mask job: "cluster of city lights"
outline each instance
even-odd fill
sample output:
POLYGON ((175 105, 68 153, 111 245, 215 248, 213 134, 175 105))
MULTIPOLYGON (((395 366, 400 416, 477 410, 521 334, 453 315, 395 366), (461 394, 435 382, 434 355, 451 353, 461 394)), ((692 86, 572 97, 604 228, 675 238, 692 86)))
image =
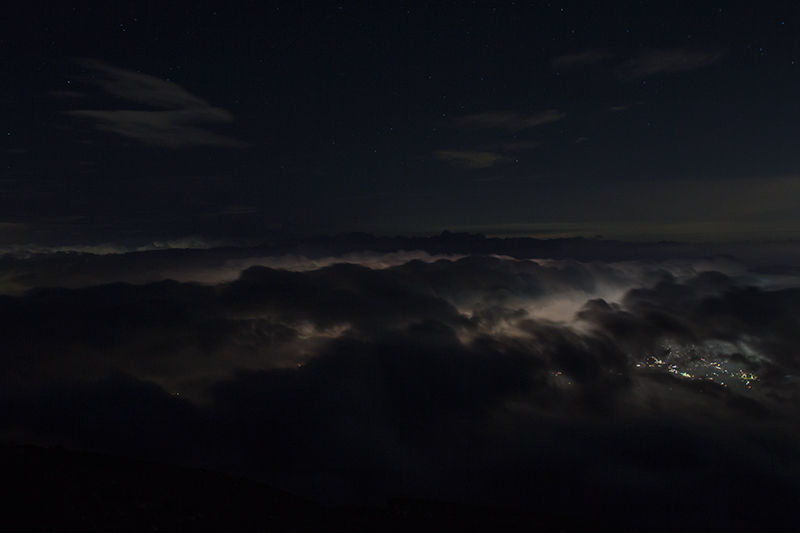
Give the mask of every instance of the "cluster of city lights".
POLYGON ((676 343, 666 343, 662 345, 659 355, 649 354, 640 362, 636 364, 636 368, 647 369, 658 369, 686 379, 711 381, 726 387, 732 386, 742 389, 751 389, 755 383, 759 381, 759 376, 751 370, 746 367, 746 356, 752 356, 752 350, 725 342, 711 342, 701 345, 683 345, 676 343))

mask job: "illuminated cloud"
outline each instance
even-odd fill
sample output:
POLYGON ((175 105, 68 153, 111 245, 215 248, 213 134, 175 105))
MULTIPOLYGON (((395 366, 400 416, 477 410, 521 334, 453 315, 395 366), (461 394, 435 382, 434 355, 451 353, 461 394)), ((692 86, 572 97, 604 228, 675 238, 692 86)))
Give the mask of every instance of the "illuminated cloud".
MULTIPOLYGON (((132 248, 116 243, 110 242, 96 245, 63 245, 49 246, 34 244, 22 244, 0 245, 0 256, 7 256, 22 259, 53 254, 66 253, 88 254, 93 255, 124 254, 131 252, 132 248)), ((149 244, 137 247, 136 251, 145 251, 169 249, 207 249, 220 244, 216 242, 209 242, 199 236, 188 236, 181 238, 164 241, 155 241, 149 244)))
POLYGON ((143 251, 169 249, 208 249, 218 245, 220 243, 210 242, 199 236, 189 236, 181 238, 164 241, 155 241, 148 245, 142 246, 137 248, 138 251, 143 251))
POLYGON ((121 99, 158 108, 158 110, 75 110, 64 112, 69 116, 85 119, 95 123, 96 130, 114 132, 121 136, 134 139, 147 145, 174 148, 194 146, 245 147, 246 143, 208 131, 199 126, 234 122, 234 116, 224 109, 213 107, 203 100, 193 95, 178 85, 155 77, 110 66, 98 60, 82 59, 78 63, 96 74, 91 79, 87 78, 85 82, 97 84, 108 93, 121 99))
POLYGON ((327 255, 316 258, 310 258, 303 255, 293 254, 278 256, 270 256, 226 261, 224 266, 236 272, 236 277, 243 271, 252 266, 264 266, 269 268, 300 272, 316 270, 337 264, 349 264, 365 266, 373 270, 378 270, 402 265, 412 261, 431 263, 439 261, 453 261, 466 257, 462 254, 455 255, 447 254, 432 254, 419 250, 388 253, 362 252, 356 252, 340 255, 327 255))
POLYGON ((115 254, 122 254, 130 251, 127 247, 114 243, 106 243, 97 245, 78 245, 46 246, 33 244, 23 245, 17 244, 0 246, 0 255, 6 255, 10 257, 21 258, 28 258, 36 255, 45 254, 52 254, 66 252, 74 252, 84 254, 94 254, 98 255, 115 254))
POLYGON ((475 151, 442 150, 435 152, 438 158, 460 167, 474 169, 487 168, 499 163, 510 161, 511 159, 495 152, 475 151))
POLYGON ((455 125, 462 127, 476 129, 499 129, 506 130, 510 132, 517 132, 525 129, 560 120, 567 115, 556 110, 547 110, 538 114, 530 116, 525 116, 518 113, 506 112, 498 112, 482 113, 464 116, 455 119, 455 125))

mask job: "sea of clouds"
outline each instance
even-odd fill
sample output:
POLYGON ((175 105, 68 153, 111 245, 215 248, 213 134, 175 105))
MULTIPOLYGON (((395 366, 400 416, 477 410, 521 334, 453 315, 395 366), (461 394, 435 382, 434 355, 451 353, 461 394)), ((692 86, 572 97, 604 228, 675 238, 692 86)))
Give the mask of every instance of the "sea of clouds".
POLYGON ((756 269, 730 255, 671 259, 592 260, 407 250, 260 254, 245 250, 146 250, 110 256, 74 252, 3 257, 0 272, 0 434, 7 439, 200 466, 245 475, 328 503, 380 502, 390 497, 408 496, 563 512, 636 529, 657 519, 660 528, 742 526, 790 517, 800 492, 800 395, 800 276, 790 264, 756 269))

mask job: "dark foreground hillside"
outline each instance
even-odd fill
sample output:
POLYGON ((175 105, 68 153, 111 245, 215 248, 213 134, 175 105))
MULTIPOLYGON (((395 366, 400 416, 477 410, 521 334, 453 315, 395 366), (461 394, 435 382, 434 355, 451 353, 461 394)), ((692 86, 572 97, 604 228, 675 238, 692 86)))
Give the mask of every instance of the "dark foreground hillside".
POLYGON ((604 531, 563 517, 533 516, 517 512, 456 504, 413 500, 394 500, 385 507, 349 507, 327 508, 271 487, 245 479, 208 471, 54 448, 3 444, 0 448, 0 475, 8 496, 3 524, 18 524, 14 531, 110 531, 123 532, 146 531, 172 532, 341 531, 505 531, 551 532, 604 531))

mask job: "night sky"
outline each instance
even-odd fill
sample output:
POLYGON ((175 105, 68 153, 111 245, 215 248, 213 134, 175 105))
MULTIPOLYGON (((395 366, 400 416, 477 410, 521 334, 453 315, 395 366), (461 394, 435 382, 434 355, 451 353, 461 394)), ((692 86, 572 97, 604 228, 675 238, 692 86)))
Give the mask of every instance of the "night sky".
POLYGON ((4 442, 52 446, 210 469, 249 478, 328 505, 384 503, 400 497, 557 513, 625 531, 778 531, 798 514, 800 479, 800 10, 783 2, 247 2, 75 3, 42 1, 7 7, 0 25, 0 438, 4 442))
POLYGON ((570 236, 701 241, 798 238, 800 195, 797 174, 800 167, 798 14, 781 3, 767 2, 309 2, 171 3, 167 5, 44 2, 14 7, 5 19, 2 40, 2 243, 82 244, 108 242, 139 244, 198 235, 216 241, 333 234, 344 231, 428 235, 447 229, 497 235, 570 236))

